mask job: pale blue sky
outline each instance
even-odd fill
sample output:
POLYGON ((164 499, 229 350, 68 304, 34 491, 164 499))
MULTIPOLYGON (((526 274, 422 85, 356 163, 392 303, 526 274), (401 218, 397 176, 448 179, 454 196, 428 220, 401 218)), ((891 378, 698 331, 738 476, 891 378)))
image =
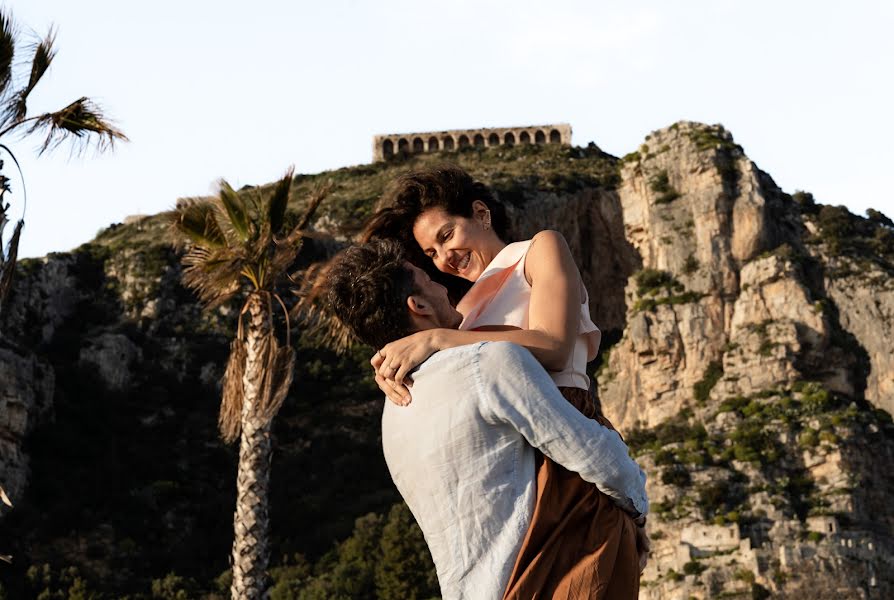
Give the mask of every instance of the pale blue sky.
POLYGON ((787 191, 811 190, 821 203, 845 205, 860 215, 870 206, 894 217, 894 116, 894 1, 701 0, 604 2, 595 0, 535 2, 513 1, 226 1, 0 0, 22 25, 43 34, 52 23, 58 27, 56 63, 33 95, 32 110, 57 108, 82 94, 98 99, 133 141, 106 156, 69 159, 66 150, 36 160, 32 141, 14 142, 28 180, 29 204, 21 254, 28 257, 70 249, 92 238, 98 229, 136 213, 153 213, 173 207, 177 197, 209 193, 220 176, 237 185, 271 182, 291 164, 304 173, 370 162, 373 133, 569 121, 575 145, 592 141, 617 156, 635 149, 649 132, 682 119, 725 124, 752 159, 787 191))

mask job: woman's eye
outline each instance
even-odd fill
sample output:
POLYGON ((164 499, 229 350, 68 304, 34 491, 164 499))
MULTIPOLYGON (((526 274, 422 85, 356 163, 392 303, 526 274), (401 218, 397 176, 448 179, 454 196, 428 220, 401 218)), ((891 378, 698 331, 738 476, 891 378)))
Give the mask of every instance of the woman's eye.
POLYGON ((445 241, 450 239, 452 238, 453 230, 451 229, 446 232, 444 237, 445 241))

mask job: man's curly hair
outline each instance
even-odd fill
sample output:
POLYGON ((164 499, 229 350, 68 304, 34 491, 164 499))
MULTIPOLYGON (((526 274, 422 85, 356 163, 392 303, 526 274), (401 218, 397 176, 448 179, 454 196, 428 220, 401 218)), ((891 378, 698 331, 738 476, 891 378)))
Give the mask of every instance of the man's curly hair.
POLYGON ((374 240, 363 244, 350 247, 333 258, 326 272, 327 280, 327 302, 333 314, 363 342, 375 348, 380 348, 392 341, 413 333, 412 325, 407 308, 407 298, 416 292, 413 273, 407 266, 403 250, 399 242, 392 240, 374 240))

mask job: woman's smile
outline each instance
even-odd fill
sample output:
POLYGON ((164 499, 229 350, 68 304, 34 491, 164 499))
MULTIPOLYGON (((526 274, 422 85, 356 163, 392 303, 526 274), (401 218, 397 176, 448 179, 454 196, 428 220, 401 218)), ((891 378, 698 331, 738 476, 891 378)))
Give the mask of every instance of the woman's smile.
POLYGON ((467 252, 457 261, 451 261, 450 265, 458 274, 463 275, 465 271, 468 267, 471 260, 471 253, 467 252))

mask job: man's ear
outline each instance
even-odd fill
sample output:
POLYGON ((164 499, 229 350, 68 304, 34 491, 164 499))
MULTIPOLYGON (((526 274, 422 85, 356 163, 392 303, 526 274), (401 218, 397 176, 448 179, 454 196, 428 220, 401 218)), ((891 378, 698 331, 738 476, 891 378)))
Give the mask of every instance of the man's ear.
POLYGON ((412 295, 407 298, 407 303, 408 307, 412 313, 421 316, 430 316, 432 313, 430 304, 421 297, 416 295, 412 295))

